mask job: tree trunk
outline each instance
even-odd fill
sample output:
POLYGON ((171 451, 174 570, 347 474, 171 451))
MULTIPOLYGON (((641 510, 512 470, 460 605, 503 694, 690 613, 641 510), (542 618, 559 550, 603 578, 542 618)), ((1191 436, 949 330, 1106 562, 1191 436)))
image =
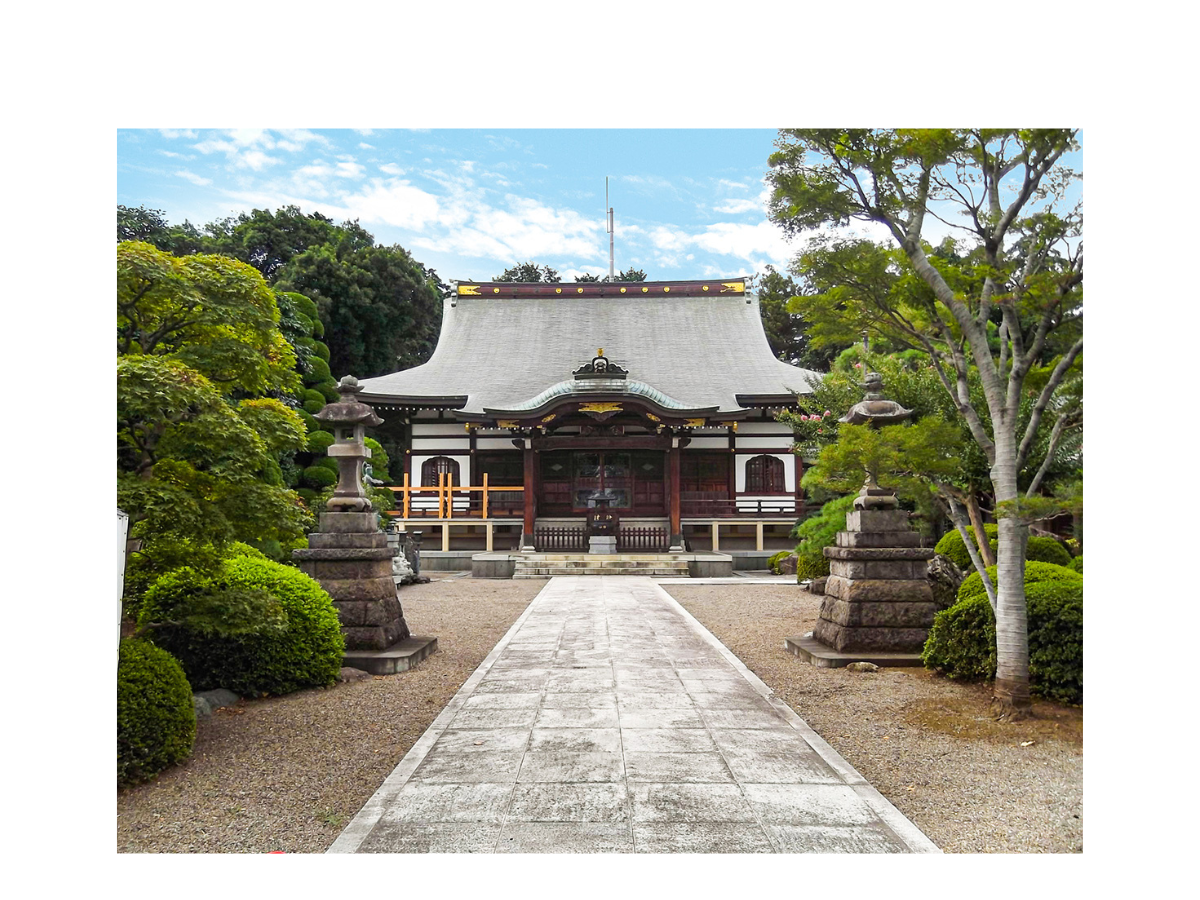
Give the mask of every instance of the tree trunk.
POLYGON ((974 532, 977 546, 986 568, 997 564, 984 525, 977 495, 973 488, 966 491, 966 505, 974 532))
MULTIPOLYGON (((993 695, 993 714, 1000 718, 1014 720, 1027 716, 1031 704, 1029 678, 1026 602, 1024 587, 1024 562, 1028 528, 1013 517, 1005 516, 998 519, 996 631, 997 669, 993 695)), ((991 473, 997 504, 1005 500, 1016 500, 1019 496, 1017 481, 1015 436, 1007 423, 996 423, 996 460, 991 473)))

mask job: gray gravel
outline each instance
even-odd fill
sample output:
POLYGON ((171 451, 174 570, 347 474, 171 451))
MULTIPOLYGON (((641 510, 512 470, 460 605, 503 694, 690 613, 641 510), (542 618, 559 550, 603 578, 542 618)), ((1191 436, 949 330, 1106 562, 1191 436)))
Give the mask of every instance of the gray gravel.
MULTIPOLYGON (((543 586, 545 581, 488 581, 434 574, 435 582, 404 588, 401 602, 413 633, 437 635, 440 650, 412 671, 226 707, 199 723, 195 752, 187 764, 162 773, 154 782, 117 793, 119 852, 324 852, 543 586)), ((987 687, 956 684, 916 669, 858 673, 810 667, 783 650, 783 638, 812 630, 820 600, 791 585, 670 585, 664 586, 928 836, 947 852, 1070 852, 1082 850, 1082 710, 1038 702, 1032 722, 1000 725, 989 720, 987 687)))
POLYGON ((945 852, 1082 852, 1082 709, 1035 701, 1033 720, 1004 724, 989 719, 990 688, 984 685, 959 684, 920 669, 884 669, 870 674, 812 667, 783 650, 785 638, 813 630, 821 598, 789 585, 669 585, 663 586, 888 799, 945 852))
POLYGON ((344 826, 365 803, 545 584, 542 580, 490 581, 443 577, 431 572, 436 581, 405 587, 400 595, 406 619, 415 634, 437 636, 440 649, 413 670, 265 700, 246 701, 218 710, 198 723, 195 751, 187 764, 161 773, 155 781, 117 793, 117 844, 119 852, 324 852, 344 826))

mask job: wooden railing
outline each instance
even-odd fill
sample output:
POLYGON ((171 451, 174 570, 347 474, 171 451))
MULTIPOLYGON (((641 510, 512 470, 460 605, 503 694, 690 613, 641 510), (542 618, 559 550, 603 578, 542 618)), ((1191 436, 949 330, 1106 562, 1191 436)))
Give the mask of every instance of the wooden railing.
POLYGON ((627 551, 666 552, 669 548, 669 543, 667 531, 659 528, 622 526, 618 529, 617 542, 618 551, 627 551))
POLYGON ((766 516, 795 517, 797 506, 796 497, 781 497, 777 499, 741 499, 733 498, 707 499, 681 498, 680 505, 681 517, 730 518, 741 516, 761 517, 766 516))
POLYGON ((389 489, 396 495, 397 509, 391 514, 407 518, 494 518, 522 516, 524 511, 524 486, 490 486, 487 473, 483 475, 483 484, 479 486, 453 485, 453 476, 449 473, 440 473, 437 486, 412 486, 409 482, 410 475, 405 473, 402 486, 393 486, 389 489))
POLYGON ((560 526, 549 526, 534 529, 534 545, 538 552, 546 552, 554 550, 580 551, 588 551, 588 541, 585 529, 560 526))

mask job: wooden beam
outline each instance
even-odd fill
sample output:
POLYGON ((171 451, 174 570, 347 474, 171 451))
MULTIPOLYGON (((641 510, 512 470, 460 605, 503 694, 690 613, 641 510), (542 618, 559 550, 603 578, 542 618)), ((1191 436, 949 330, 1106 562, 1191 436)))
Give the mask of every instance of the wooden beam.
POLYGON ((669 500, 670 534, 671 538, 681 533, 680 496, 680 450, 676 448, 668 451, 669 480, 668 484, 669 500))

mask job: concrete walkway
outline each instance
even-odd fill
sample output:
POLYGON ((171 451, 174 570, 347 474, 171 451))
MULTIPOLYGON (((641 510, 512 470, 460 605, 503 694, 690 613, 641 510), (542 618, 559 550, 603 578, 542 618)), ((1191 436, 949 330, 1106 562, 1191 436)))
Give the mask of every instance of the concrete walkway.
POLYGON ((332 846, 329 852, 735 852, 938 852, 936 847, 801 720, 711 634, 649 577, 553 577, 332 846))

